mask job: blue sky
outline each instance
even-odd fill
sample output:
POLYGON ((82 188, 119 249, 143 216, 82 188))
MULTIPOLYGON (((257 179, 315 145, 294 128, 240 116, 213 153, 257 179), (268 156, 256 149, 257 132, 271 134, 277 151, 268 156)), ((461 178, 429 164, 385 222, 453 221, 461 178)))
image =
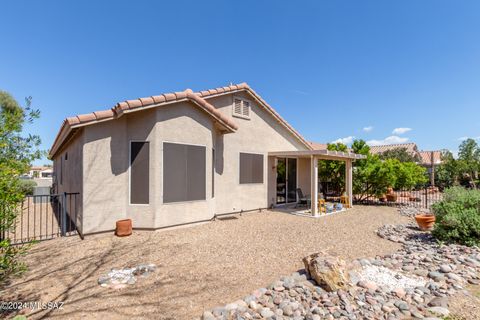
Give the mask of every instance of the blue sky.
POLYGON ((409 0, 395 1, 170 1, 27 1, 2 2, 0 62, 0 89, 9 91, 21 102, 25 96, 33 96, 33 103, 42 110, 42 118, 27 130, 42 135, 44 150, 49 148, 63 119, 68 116, 112 107, 118 101, 190 88, 198 90, 246 81, 283 116, 309 140, 327 142, 349 137, 362 138, 378 144, 387 141, 414 141, 423 149, 457 149, 461 137, 480 137, 480 1, 409 0))

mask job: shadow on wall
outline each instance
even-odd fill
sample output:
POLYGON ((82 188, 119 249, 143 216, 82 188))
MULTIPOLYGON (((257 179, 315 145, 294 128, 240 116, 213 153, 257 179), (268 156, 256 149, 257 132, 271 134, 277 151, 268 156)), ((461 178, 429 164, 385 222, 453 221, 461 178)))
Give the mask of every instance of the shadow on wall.
POLYGON ((215 172, 220 175, 222 175, 224 170, 224 135, 219 133, 217 131, 213 132, 212 131, 212 135, 217 135, 216 139, 215 150, 215 172))

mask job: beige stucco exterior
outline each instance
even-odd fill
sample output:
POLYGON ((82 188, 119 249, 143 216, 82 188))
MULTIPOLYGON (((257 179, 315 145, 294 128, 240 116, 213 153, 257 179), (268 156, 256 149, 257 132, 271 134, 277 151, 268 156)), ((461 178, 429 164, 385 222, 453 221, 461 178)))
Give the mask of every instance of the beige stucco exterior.
MULTIPOLYGON (((132 218, 134 228, 154 229, 208 220, 219 214, 267 208, 275 203, 276 180, 275 157, 269 157, 268 153, 274 151, 284 151, 307 150, 307 146, 295 136, 250 95, 246 92, 238 92, 207 98, 208 102, 224 114, 233 119, 238 126, 237 132, 225 134, 218 129, 214 119, 188 101, 182 101, 125 115, 120 118, 83 127, 72 139, 67 146, 55 155, 54 160, 58 192, 79 192, 81 196, 81 233, 86 234, 114 230, 116 220, 132 218), (163 203, 163 142, 173 142, 206 146, 206 199, 198 201, 163 203), (129 155, 130 141, 150 141, 149 194, 149 205, 133 205, 129 203, 129 155), (262 184, 239 184, 239 162, 240 152, 255 153, 264 155, 264 178, 262 184), (234 97, 239 97, 251 102, 251 109, 249 120, 232 116, 232 106, 234 97), (65 152, 69 152, 68 166, 64 167, 64 180, 61 185, 58 180, 61 169, 61 159, 65 152), (215 148, 215 172, 212 172, 212 148, 215 148), (212 198, 212 174, 214 174, 215 194, 212 198)), ((310 159, 299 159, 298 186, 306 190, 310 190, 310 159)))

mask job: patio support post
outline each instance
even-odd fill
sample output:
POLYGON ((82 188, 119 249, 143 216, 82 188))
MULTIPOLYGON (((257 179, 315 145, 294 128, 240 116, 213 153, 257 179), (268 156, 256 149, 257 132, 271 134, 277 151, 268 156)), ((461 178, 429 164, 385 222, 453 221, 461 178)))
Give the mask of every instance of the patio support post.
POLYGON ((311 180, 311 211, 313 216, 318 217, 318 210, 317 206, 318 200, 318 158, 314 156, 311 156, 311 175, 312 173, 311 180))
POLYGON ((346 195, 348 196, 349 206, 352 207, 353 205, 353 171, 352 160, 350 160, 352 159, 346 160, 346 167, 345 165, 346 171, 346 177, 345 181, 346 185, 346 195))

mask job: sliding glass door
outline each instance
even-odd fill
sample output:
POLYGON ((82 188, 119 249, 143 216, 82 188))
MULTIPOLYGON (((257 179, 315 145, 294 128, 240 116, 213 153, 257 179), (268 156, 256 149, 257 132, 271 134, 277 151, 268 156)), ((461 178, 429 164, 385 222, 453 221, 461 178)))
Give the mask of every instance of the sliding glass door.
POLYGON ((284 158, 278 158, 277 161, 277 179, 276 181, 277 185, 276 190, 277 188, 277 199, 276 203, 278 204, 282 204, 286 203, 287 191, 287 183, 286 185, 287 180, 286 169, 287 171, 286 164, 286 159, 284 158))
POLYGON ((296 192, 297 186, 297 159, 295 159, 289 158, 291 159, 287 159, 287 202, 296 202, 297 200, 296 192))
POLYGON ((277 158, 277 177, 276 181, 277 185, 276 187, 277 191, 277 199, 276 203, 281 204, 295 202, 297 201, 296 189, 297 187, 297 159, 291 158, 277 158))

